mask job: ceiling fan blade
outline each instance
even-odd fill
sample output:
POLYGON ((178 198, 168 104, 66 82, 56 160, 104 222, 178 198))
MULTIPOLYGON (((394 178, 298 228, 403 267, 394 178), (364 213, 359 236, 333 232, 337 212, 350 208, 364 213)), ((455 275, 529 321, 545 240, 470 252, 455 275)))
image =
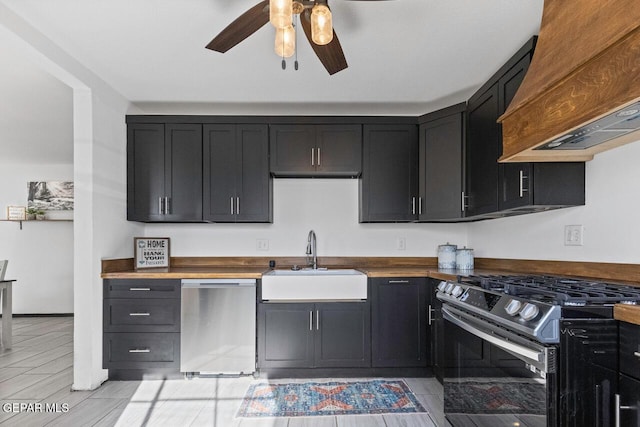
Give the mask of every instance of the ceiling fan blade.
POLYGON ((205 48, 224 53, 251 35, 263 26, 269 21, 269 14, 268 10, 269 0, 264 0, 259 3, 241 15, 218 34, 205 48))
POLYGON ((332 75, 347 68, 348 66, 341 46, 335 31, 333 33, 333 39, 328 45, 317 45, 312 40, 309 11, 308 10, 300 14, 300 21, 307 39, 319 59, 330 75, 332 75))

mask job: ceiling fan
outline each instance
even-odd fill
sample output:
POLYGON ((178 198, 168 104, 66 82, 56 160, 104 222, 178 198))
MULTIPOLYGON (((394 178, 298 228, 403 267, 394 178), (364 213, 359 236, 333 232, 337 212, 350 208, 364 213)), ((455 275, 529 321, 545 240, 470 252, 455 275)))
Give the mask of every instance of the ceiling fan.
POLYGON ((348 67, 343 51, 337 36, 332 27, 331 13, 327 4, 327 0, 263 0, 245 12, 220 32, 205 48, 224 53, 254 33, 269 21, 276 27, 276 36, 275 49, 278 54, 284 58, 292 55, 295 50, 294 28, 291 23, 293 15, 299 15, 302 28, 315 53, 330 75, 334 74, 348 67))

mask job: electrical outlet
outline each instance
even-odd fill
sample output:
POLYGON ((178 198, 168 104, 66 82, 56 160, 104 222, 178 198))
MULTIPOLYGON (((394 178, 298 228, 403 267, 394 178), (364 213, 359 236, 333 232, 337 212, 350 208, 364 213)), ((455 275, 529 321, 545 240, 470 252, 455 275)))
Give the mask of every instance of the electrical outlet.
POLYGON ((397 239, 397 250, 402 251, 406 250, 406 239, 403 237, 401 237, 397 239))
POLYGON ((583 246, 583 239, 584 229, 583 225, 566 225, 564 233, 564 242, 565 246, 583 246))
POLYGON ((267 239, 257 239, 256 242, 256 249, 259 251, 268 251, 269 249, 269 240, 267 239))

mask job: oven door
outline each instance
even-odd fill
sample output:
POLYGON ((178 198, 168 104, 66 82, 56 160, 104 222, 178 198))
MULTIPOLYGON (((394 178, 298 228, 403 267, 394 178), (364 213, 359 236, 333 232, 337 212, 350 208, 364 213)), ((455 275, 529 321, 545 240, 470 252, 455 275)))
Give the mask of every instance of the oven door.
POLYGON ((444 410, 446 418, 453 427, 505 426, 544 427, 557 425, 557 390, 555 368, 557 347, 542 344, 512 333, 503 328, 448 304, 443 304, 445 359, 443 372, 444 388, 444 410))

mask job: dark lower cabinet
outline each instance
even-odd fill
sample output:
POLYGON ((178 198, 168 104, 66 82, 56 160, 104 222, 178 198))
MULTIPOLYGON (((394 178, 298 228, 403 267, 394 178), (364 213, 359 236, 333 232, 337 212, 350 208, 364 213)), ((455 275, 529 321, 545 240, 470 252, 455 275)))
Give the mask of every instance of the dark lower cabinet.
POLYGON ((369 306, 368 302, 333 302, 312 304, 302 303, 261 303, 258 307, 258 368, 264 368, 365 367, 370 366, 370 323, 369 306))
POLYGON ((372 340, 372 367, 427 367, 430 363, 431 330, 429 325, 430 295, 427 289, 427 282, 425 278, 373 278, 371 282, 372 340))
POLYGON ((640 427, 640 380, 624 375, 620 375, 619 382, 619 404, 620 402, 619 414, 620 426, 631 427, 640 427))
POLYGON ((617 396, 619 400, 619 409, 617 408, 620 421, 620 426, 631 427, 640 427, 640 325, 633 324, 625 322, 619 322, 619 384, 617 396))
POLYGON ((105 279, 104 283, 103 316, 103 368, 109 369, 109 378, 117 380, 129 380, 149 378, 179 377, 180 364, 180 280, 166 279, 105 279))
POLYGON ((359 218, 360 222, 400 222, 413 221, 417 219, 419 206, 417 181, 418 171, 418 138, 416 125, 364 125, 363 130, 363 168, 359 191, 360 195, 360 207, 359 218))

